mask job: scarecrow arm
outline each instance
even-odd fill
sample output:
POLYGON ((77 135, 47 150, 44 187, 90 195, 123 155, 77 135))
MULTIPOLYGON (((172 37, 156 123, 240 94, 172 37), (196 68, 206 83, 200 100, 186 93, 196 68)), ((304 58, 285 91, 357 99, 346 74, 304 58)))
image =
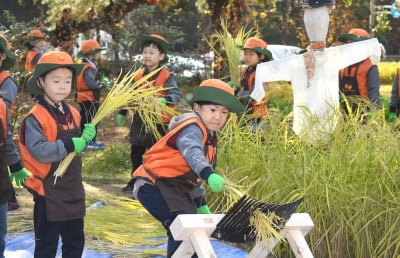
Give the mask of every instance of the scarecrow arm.
POLYGON ((350 65, 361 61, 371 57, 374 59, 379 59, 381 54, 381 49, 378 41, 375 37, 371 39, 365 40, 353 43, 343 45, 336 47, 328 48, 324 51, 326 51, 326 61, 335 60, 335 64, 337 71, 350 65))
POLYGON ((300 72, 300 73, 304 73, 304 68, 302 71, 300 67, 304 67, 303 61, 303 57, 300 55, 293 57, 272 61, 261 63, 257 65, 255 81, 255 86, 253 91, 250 96, 252 98, 258 102, 262 100, 265 95, 265 91, 263 85, 264 82, 283 81, 292 81, 294 75, 295 76, 296 70, 300 72))

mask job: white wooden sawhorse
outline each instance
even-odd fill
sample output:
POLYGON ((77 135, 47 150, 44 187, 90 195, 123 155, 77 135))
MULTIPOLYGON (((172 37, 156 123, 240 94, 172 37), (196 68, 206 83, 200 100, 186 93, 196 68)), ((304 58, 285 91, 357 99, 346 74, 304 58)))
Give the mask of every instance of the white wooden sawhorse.
MULTIPOLYGON (((170 230, 175 240, 183 241, 182 243, 172 256, 172 258, 181 258, 190 257, 196 252, 199 258, 217 258, 210 241, 210 236, 215 229, 217 224, 224 216, 224 214, 184 214, 177 217, 170 226, 170 230)), ((313 255, 305 239, 305 237, 314 225, 308 213, 294 213, 287 222, 284 227, 280 232, 281 236, 287 240, 292 250, 297 258, 311 258, 313 255)), ((262 243, 257 243, 246 257, 248 258, 258 258, 267 257, 274 247, 278 242, 278 239, 273 239, 269 248, 265 247, 262 243)))

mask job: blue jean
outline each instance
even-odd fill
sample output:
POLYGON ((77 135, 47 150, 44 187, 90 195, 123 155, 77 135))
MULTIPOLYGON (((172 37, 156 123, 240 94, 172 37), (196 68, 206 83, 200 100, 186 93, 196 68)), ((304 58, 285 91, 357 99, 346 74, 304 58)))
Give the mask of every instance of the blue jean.
POLYGON ((138 194, 138 198, 141 203, 149 212, 153 217, 160 221, 163 226, 167 230, 168 242, 167 253, 167 257, 171 257, 176 250, 178 248, 182 241, 175 241, 169 229, 169 227, 177 216, 181 214, 188 214, 189 211, 170 212, 169 208, 160 191, 158 187, 149 184, 145 184, 140 187, 138 194))
POLYGON ((4 258, 5 243, 5 239, 7 231, 7 213, 8 203, 6 202, 7 203, 0 204, 0 258, 4 258))

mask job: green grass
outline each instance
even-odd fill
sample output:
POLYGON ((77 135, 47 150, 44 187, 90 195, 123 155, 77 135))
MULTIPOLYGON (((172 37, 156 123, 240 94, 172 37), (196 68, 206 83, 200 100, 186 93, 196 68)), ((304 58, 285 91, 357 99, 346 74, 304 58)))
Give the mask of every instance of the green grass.
MULTIPOLYGON (((400 163, 399 132, 395 130, 395 125, 389 124, 385 121, 383 111, 377 111, 372 119, 363 124, 358 116, 351 117, 347 120, 341 120, 333 134, 328 136, 323 142, 307 142, 294 135, 289 125, 279 116, 276 120, 273 112, 266 130, 254 135, 243 125, 233 117, 220 138, 218 167, 217 171, 232 181, 240 181, 242 186, 249 186, 256 182, 252 188, 248 187, 248 193, 257 199, 272 203, 283 203, 304 197, 304 201, 297 212, 309 212, 315 224, 307 238, 315 257, 392 257, 399 253, 400 247, 399 235, 400 225, 398 216, 400 209, 399 185, 400 179, 400 163)), ((292 257, 287 245, 282 245, 278 252, 278 257, 292 257)), ((221 195, 209 193, 207 197, 220 205, 225 202, 221 195)))
POLYGON ((126 145, 112 145, 102 150, 90 151, 86 151, 83 155, 83 180, 89 182, 98 182, 103 183, 111 181, 115 183, 123 183, 127 182, 130 178, 131 169, 130 154, 130 148, 126 145))

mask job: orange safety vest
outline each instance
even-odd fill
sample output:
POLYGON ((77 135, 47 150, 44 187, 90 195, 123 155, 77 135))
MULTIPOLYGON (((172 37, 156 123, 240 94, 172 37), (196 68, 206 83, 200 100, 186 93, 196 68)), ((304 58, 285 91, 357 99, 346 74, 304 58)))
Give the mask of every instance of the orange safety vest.
POLYGON ((6 144, 6 140, 8 131, 6 119, 7 111, 7 107, 3 100, 0 97, 0 134, 1 132, 0 139, 0 204, 6 203, 8 201, 13 197, 13 192, 11 183, 9 179, 9 173, 7 165, 5 163, 4 156, 7 152, 6 144))
MULTIPOLYGON (((4 70, 0 72, 0 93, 1 91, 1 87, 3 83, 7 78, 11 77, 11 75, 5 70, 4 70)), ((14 100, 11 107, 8 111, 8 115, 11 119, 11 117, 14 111, 15 107, 15 98, 14 100)))
MULTIPOLYGON (((23 163, 27 170, 28 170, 33 174, 23 183, 26 187, 33 190, 41 195, 45 194, 43 183, 44 178, 46 178, 51 169, 52 163, 42 163, 36 160, 31 154, 25 145, 24 140, 24 130, 21 130, 21 133, 19 137, 19 147, 23 163)), ((28 115, 33 115, 39 123, 48 142, 55 142, 57 139, 58 127, 57 123, 51 115, 46 108, 39 104, 35 104, 32 109, 28 113, 28 115)), ((70 126, 79 125, 80 123, 80 115, 78 111, 74 108, 72 106, 68 105, 75 123, 71 123, 70 126)), ((68 129, 66 124, 62 126, 66 126, 61 129, 68 129)))
POLYGON ((340 70, 339 74, 340 81, 339 86, 340 90, 343 94, 347 96, 354 95, 358 95, 368 100, 368 85, 367 76, 368 72, 373 65, 370 59, 367 59, 360 62, 349 66, 345 68, 340 70), (356 82, 351 83, 352 78, 356 82))
MULTIPOLYGON (((6 105, 2 99, 0 97, 0 114, 1 124, 3 131, 4 135, 4 139, 6 138, 7 134, 7 124, 6 119, 7 109, 6 105)), ((5 144, 5 141, 4 143, 0 143, 1 144, 5 144)))
POLYGON ((35 57, 41 53, 35 50, 29 50, 26 57, 25 68, 26 70, 30 71, 34 70, 35 66, 34 61, 35 57))
MULTIPOLYGON (((191 171, 191 169, 186 162, 178 149, 170 146, 169 141, 171 141, 182 128, 194 123, 200 127, 203 133, 202 142, 205 149, 205 153, 206 159, 209 164, 213 163, 216 152, 215 148, 211 145, 207 144, 208 132, 206 128, 199 118, 192 117, 186 120, 174 128, 152 146, 144 155, 144 163, 137 170, 133 172, 133 177, 140 177, 150 180, 153 184, 157 181, 146 171, 148 171, 157 178, 174 178, 185 174, 191 171)), ((199 177, 198 181, 200 181, 199 177)))
POLYGON ((81 102, 89 101, 93 102, 97 100, 96 99, 93 90, 90 89, 86 82, 84 77, 84 73, 86 69, 91 68, 94 70, 94 74, 96 77, 96 70, 94 66, 88 62, 84 62, 84 66, 81 72, 78 76, 76 82, 76 99, 78 103, 83 103, 81 102))
MULTIPOLYGON (((266 118, 268 114, 268 106, 265 99, 263 99, 263 100, 259 102, 251 101, 252 113, 255 118, 266 118)), ((249 75, 247 81, 247 86, 246 88, 250 91, 254 90, 253 89, 254 82, 255 80, 256 70, 254 69, 249 75)), ((243 89, 244 88, 244 84, 240 87, 243 89)))
MULTIPOLYGON (((158 89, 159 88, 164 87, 164 86, 167 82, 171 74, 172 73, 165 69, 163 69, 155 75, 157 76, 154 81, 153 80, 152 86, 158 89)), ((172 119, 173 115, 165 111, 162 111, 162 122, 167 123, 172 119)), ((134 79, 135 82, 142 78, 144 76, 145 68, 141 68, 137 73, 134 79)), ((165 97, 167 94, 167 89, 163 90, 161 90, 156 92, 158 98, 165 97)), ((169 105, 170 108, 174 108, 177 106, 173 105, 169 105)))

